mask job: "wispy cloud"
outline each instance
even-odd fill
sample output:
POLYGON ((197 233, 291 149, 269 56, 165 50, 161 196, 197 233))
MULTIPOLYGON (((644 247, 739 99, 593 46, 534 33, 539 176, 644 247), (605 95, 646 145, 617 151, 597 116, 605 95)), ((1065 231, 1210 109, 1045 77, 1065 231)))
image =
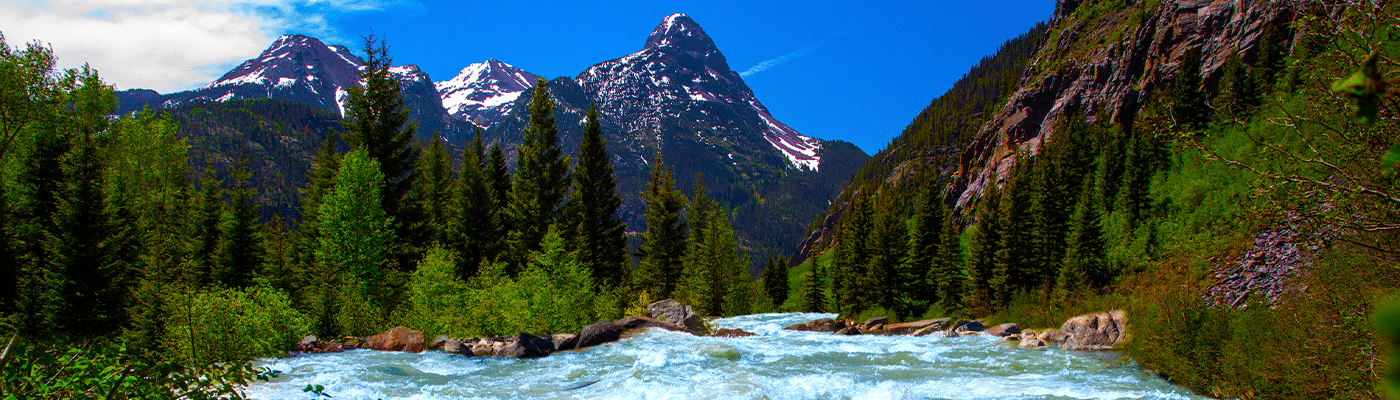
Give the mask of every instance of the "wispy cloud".
POLYGON ((773 67, 807 55, 812 52, 822 47, 831 41, 845 34, 844 33, 837 32, 831 35, 827 38, 815 44, 768 60, 763 61, 739 73, 740 77, 745 77, 765 71, 773 67))
POLYGON ((164 92, 187 89, 208 83, 239 62, 255 56, 282 33, 300 33, 316 36, 331 43, 344 42, 332 23, 336 18, 351 13, 380 10, 403 5, 411 0, 60 0, 47 1, 21 0, 0 4, 0 32, 11 47, 35 40, 53 47, 60 67, 70 68, 89 63, 109 82, 120 88, 149 88, 164 92))

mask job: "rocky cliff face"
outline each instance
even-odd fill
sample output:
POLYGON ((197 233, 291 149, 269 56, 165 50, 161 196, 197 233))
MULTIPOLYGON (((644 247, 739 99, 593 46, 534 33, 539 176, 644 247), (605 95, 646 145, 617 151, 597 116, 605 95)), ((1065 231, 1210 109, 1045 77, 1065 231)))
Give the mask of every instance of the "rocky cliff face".
POLYGON ((1092 119, 1107 118, 1117 119, 1136 112, 1152 94, 1170 83, 1178 67, 1177 60, 1189 47, 1201 49, 1202 71, 1208 83, 1218 77, 1225 58, 1231 50, 1237 49, 1246 63, 1252 62, 1258 54, 1257 44, 1266 24, 1287 22, 1294 15, 1288 2, 1276 1, 1204 0, 1166 0, 1153 8, 1151 1, 1115 11, 1097 1, 1059 0, 1053 22, 1054 32, 1022 79, 1022 88, 1009 97, 1004 107, 979 130, 960 158, 957 175, 948 190, 961 207, 976 199, 987 185, 1000 185, 1014 162, 1018 151, 1026 150, 1034 154, 1042 142, 1054 136, 1053 124, 1064 112, 1079 109, 1092 119), (1094 115, 1094 104, 1103 103, 1107 115, 1094 115))

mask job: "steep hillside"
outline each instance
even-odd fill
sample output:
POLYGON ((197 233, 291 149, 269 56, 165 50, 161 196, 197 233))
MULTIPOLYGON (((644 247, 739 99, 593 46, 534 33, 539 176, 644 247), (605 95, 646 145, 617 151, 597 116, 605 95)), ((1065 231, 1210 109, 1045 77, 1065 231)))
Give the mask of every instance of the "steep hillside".
POLYGON ((1396 104, 1400 49, 1393 42, 1399 6, 1388 2, 1060 1, 1043 41, 1001 105, 979 110, 973 106, 935 117, 948 121, 983 120, 974 130, 946 123, 951 135, 919 138, 928 111, 869 164, 799 251, 804 302, 786 307, 838 312, 848 316, 889 315, 900 318, 951 316, 1052 327, 1074 315, 1108 309, 1126 310, 1131 340, 1123 350, 1136 362, 1204 395, 1226 398, 1379 398, 1381 340, 1374 331, 1375 305, 1400 294, 1397 205, 1400 195, 1393 165, 1400 157, 1396 104), (967 135, 959 150, 947 147, 959 134, 967 135))

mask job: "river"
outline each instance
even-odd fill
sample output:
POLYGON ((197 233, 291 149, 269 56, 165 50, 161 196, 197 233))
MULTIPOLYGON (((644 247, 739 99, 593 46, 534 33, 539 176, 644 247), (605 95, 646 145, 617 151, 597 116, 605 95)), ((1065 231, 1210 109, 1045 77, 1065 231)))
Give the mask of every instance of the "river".
POLYGON ((416 354, 360 350, 259 361, 259 365, 283 371, 273 382, 253 384, 246 393, 255 399, 311 399, 302 389, 309 384, 322 385, 332 399, 886 399, 1202 399, 1129 363, 1104 361, 1106 357, 1051 348, 1035 350, 1019 348, 993 337, 838 336, 827 333, 784 331, 783 326, 834 315, 828 314, 793 313, 751 315, 710 321, 716 327, 738 328, 758 334, 747 338, 715 338, 655 330, 615 343, 528 360, 466 357, 435 351, 416 354))

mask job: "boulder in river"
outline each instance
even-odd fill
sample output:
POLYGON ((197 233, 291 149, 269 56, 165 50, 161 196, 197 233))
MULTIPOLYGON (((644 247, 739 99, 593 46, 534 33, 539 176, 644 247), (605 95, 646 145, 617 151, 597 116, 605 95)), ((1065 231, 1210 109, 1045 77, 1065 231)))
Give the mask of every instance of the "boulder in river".
POLYGON ((295 345, 293 351, 300 353, 332 353, 344 351, 344 347, 340 342, 319 340, 315 335, 307 335, 295 345))
POLYGON ((838 335, 860 335, 861 333, 859 327, 853 326, 847 326, 832 333, 838 335))
POLYGON ((523 358, 535 358, 547 356, 554 351, 553 343, 549 340, 526 333, 522 332, 513 337, 504 340, 505 344, 494 355, 502 357, 523 358))
POLYGON ((705 333, 707 330, 705 325, 698 315, 696 315, 691 307, 681 304, 673 299, 668 299, 656 302, 648 304, 648 313, 650 317, 656 320, 670 323, 682 326, 690 333, 698 335, 705 333))
POLYGON ((785 330, 819 332, 834 332, 847 327, 849 325, 843 320, 835 320, 827 318, 823 318, 803 323, 790 325, 784 328, 785 330))
POLYGON ((968 321, 963 320, 956 323, 948 330, 947 336, 951 337, 979 335, 983 333, 986 329, 982 322, 980 320, 968 321))
POLYGON ((369 337, 365 342, 365 347, 372 350, 383 351, 422 352, 424 349, 424 336, 423 332, 410 329, 403 326, 397 326, 383 333, 369 337))
POLYGON ((711 336, 718 337, 734 338, 741 337, 757 336, 753 333, 738 329, 722 328, 714 332, 713 332, 711 336))
POLYGON ((619 340, 623 328, 611 321, 604 320, 600 320, 592 324, 583 327, 577 339, 577 348, 584 348, 612 342, 619 340))
POLYGON ((439 335, 434 338, 434 340, 428 345, 427 350, 440 350, 444 347, 446 342, 446 341, 451 338, 447 335, 439 335))
POLYGON ((1018 345, 1019 347, 1024 348, 1028 348, 1037 349, 1046 347, 1046 343, 1038 339, 1031 337, 1033 338, 1023 338, 1018 345))
POLYGON ((647 317, 631 316, 626 316, 614 322, 618 327, 624 330, 649 327, 659 328, 672 331, 692 333, 684 327, 676 324, 659 321, 655 319, 647 317))
POLYGON ((884 335, 911 335, 922 336, 935 331, 941 331, 946 329, 949 319, 947 318, 939 318, 937 319, 930 319, 911 322, 888 324, 884 326, 884 335), (919 334, 922 330, 923 334, 919 334))
POLYGON ((472 356, 476 355, 472 351, 470 344, 477 339, 472 338, 470 342, 466 340, 454 338, 449 338, 444 343, 442 350, 447 353, 461 355, 472 356))
POLYGON ((987 328, 985 334, 993 336, 1002 337, 1019 334, 1021 330, 1018 324, 1012 323, 1006 323, 987 328))
POLYGON ((885 325, 889 323, 889 318, 884 316, 879 317, 874 317, 867 319, 863 325, 869 327, 879 324, 880 325, 885 325))
POLYGON ((552 334, 549 338, 553 343, 555 351, 571 350, 578 348, 579 334, 565 333, 567 334, 552 334))
POLYGON ((1060 329, 1064 334, 1064 339, 1060 343, 1061 348, 1067 350, 1080 350, 1084 351, 1107 350, 1114 348, 1122 344, 1127 339, 1126 313, 1120 309, 1111 311, 1082 315, 1071 318, 1064 323, 1060 329))

